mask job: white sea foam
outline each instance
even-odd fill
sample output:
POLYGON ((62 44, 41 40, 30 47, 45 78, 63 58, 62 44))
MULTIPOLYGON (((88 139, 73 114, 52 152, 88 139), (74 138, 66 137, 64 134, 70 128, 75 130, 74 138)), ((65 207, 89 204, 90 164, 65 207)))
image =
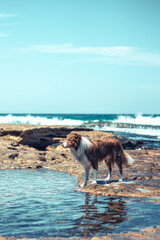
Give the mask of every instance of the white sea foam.
POLYGON ((113 123, 127 123, 132 124, 143 125, 147 125, 160 126, 160 116, 155 117, 149 116, 144 116, 140 114, 135 117, 127 116, 119 116, 118 119, 114 120, 113 119, 113 123))
POLYGON ((78 126, 82 124, 84 122, 80 120, 66 119, 68 118, 63 119, 56 117, 54 117, 50 119, 46 117, 32 116, 31 115, 25 116, 18 116, 9 115, 5 116, 0 116, 0 123, 5 123, 22 124, 40 125, 55 125, 72 126, 78 126))
MULTIPOLYGON (((106 131, 115 132, 119 132, 131 134, 144 135, 149 136, 153 136, 158 138, 159 140, 160 138, 160 129, 144 128, 120 128, 113 125, 114 126, 104 126, 99 130, 106 131)), ((98 126, 97 128, 94 128, 98 130, 98 126)))
POLYGON ((79 126, 83 124, 86 124, 91 122, 94 123, 95 127, 92 126, 92 128, 99 130, 105 131, 126 133, 131 134, 135 134, 141 136, 145 136, 155 137, 160 140, 160 116, 145 116, 141 115, 133 116, 123 116, 125 115, 118 116, 118 118, 114 120, 112 120, 112 124, 108 125, 107 121, 111 122, 109 121, 111 120, 102 120, 102 126, 96 115, 96 118, 91 120, 90 119, 85 117, 85 121, 81 118, 80 120, 78 116, 74 119, 72 119, 72 115, 68 116, 62 115, 45 115, 20 115, 8 114, 10 115, 0 115, 0 123, 7 123, 35 125, 56 126, 54 125, 61 126, 79 126), (130 127, 129 124, 134 124, 130 127), (106 121, 106 125, 105 123, 104 121, 106 121))

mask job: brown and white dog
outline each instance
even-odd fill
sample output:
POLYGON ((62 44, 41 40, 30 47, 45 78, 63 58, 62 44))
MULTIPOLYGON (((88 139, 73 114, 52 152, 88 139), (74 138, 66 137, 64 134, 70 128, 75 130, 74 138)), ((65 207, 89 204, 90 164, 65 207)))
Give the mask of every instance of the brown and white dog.
POLYGON ((97 183, 97 178, 98 162, 104 160, 108 168, 108 175, 105 181, 109 181, 111 176, 112 166, 116 163, 119 169, 120 174, 120 178, 119 181, 122 181, 122 169, 123 165, 127 167, 131 165, 134 161, 128 154, 124 153, 123 148, 119 140, 114 138, 108 137, 107 137, 102 140, 93 141, 89 141, 86 137, 82 137, 82 136, 76 133, 70 133, 67 137, 65 141, 62 145, 65 148, 70 148, 72 154, 80 164, 84 167, 85 171, 85 180, 81 187, 86 186, 89 178, 89 173, 91 165, 93 167, 94 175, 94 179, 93 183, 97 183))

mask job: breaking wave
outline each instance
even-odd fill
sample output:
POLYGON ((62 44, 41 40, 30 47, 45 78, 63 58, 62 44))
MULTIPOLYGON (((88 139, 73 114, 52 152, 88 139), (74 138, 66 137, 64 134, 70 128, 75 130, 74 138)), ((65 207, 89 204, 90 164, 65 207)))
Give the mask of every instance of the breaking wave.
POLYGON ((160 139, 160 115, 134 115, 102 114, 0 114, 0 123, 19 124, 37 125, 50 126, 80 126, 89 127, 93 129, 105 131, 112 132, 128 137, 134 137, 133 134, 140 137, 147 136, 150 138, 160 139))
POLYGON ((160 116, 156 116, 152 115, 148 116, 144 116, 140 114, 134 117, 135 116, 117 116, 119 117, 115 120, 112 121, 115 123, 127 123, 141 125, 147 125, 160 126, 160 116))
POLYGON ((64 119, 60 117, 54 117, 50 118, 42 116, 30 116, 32 115, 22 116, 7 115, 5 116, 0 116, 0 123, 20 124, 37 125, 47 125, 49 126, 54 125, 73 126, 78 126, 82 124, 84 122, 81 120, 77 120, 64 118, 64 119))

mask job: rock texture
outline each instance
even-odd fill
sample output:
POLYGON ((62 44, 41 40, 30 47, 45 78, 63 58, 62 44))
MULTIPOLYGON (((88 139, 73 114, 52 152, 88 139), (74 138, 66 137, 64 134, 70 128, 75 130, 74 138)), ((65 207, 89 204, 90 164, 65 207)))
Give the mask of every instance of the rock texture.
POLYGON ((37 128, 29 129, 21 133, 18 142, 24 145, 28 145, 29 147, 33 147, 39 150, 46 150, 46 147, 50 146, 48 145, 53 145, 53 147, 54 147, 60 144, 67 135, 72 131, 81 131, 85 130, 86 132, 88 131, 92 131, 91 129, 67 127, 43 127, 41 128, 37 128))
MULTIPOLYGON (((81 191, 96 195, 111 196, 140 197, 152 198, 147 201, 152 201, 160 203, 160 149, 156 149, 152 150, 146 149, 142 142, 136 142, 107 133, 84 128, 64 127, 49 127, 24 125, 0 124, 0 169, 12 169, 23 168, 34 169, 45 168, 52 169, 59 171, 67 172, 77 177, 78 182, 76 191, 81 191), (87 186, 81 189, 78 188, 78 184, 80 185, 84 179, 84 169, 73 159, 69 150, 62 148, 61 144, 67 135, 73 131, 78 132, 82 135, 87 137, 91 140, 100 139, 105 136, 112 136, 120 139, 126 152, 130 154, 135 161, 135 163, 129 168, 124 168, 124 182, 120 183, 118 181, 119 176, 118 168, 114 167, 112 177, 110 182, 106 184, 103 180, 106 176, 107 168, 105 164, 101 163, 99 167, 99 174, 98 176, 99 180, 97 185, 93 185, 90 181, 87 186)), ((160 227, 148 229, 140 233, 127 233, 118 235, 112 234, 102 238, 91 238, 94 239, 118 239, 120 235, 122 239, 150 239, 145 237, 148 236, 158 236, 159 238, 152 238, 155 239, 160 239, 160 232, 160 227), (134 237, 136 238, 130 238, 130 236, 134 237)), ((91 179, 93 175, 91 171, 91 179)), ((7 239, 5 238, 0 238, 1 239, 7 239)))
MULTIPOLYGON (((122 138, 109 133, 83 128, 65 127, 54 127, 32 126, 27 125, 1 124, 0 127, 0 169, 6 169, 29 168, 33 169, 44 168, 53 169, 57 171, 70 172, 68 173, 78 177, 78 182, 79 186, 83 182, 84 176, 84 170, 71 155, 69 150, 62 147, 61 144, 69 133, 73 131, 78 132, 82 135, 87 137, 91 140, 100 139, 105 136, 112 136, 120 139, 123 145, 124 149, 140 147, 138 143, 128 139, 122 138)), ((115 165, 113 169, 112 180, 107 184, 102 180, 106 177, 107 169, 106 165, 102 162, 99 167, 99 173, 98 177, 101 179, 96 186, 89 182, 87 186, 81 190, 92 194, 108 196, 152 197, 153 196, 157 197, 156 201, 160 202, 160 187, 159 189, 160 181, 160 149, 150 150, 143 149, 143 145, 141 150, 126 150, 136 162, 129 168, 124 168, 124 183, 118 183, 119 173, 115 165)), ((91 172, 91 178, 93 177, 91 172)))

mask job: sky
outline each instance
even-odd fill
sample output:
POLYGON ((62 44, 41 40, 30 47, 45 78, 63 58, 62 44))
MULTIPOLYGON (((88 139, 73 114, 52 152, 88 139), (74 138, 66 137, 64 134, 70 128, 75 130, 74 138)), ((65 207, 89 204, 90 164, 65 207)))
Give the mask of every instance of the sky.
POLYGON ((0 104, 0 113, 102 113, 108 114, 113 113, 156 114, 160 114, 160 0, 154 0, 37 0, 0 0, 0 81, 1 85, 0 104))

